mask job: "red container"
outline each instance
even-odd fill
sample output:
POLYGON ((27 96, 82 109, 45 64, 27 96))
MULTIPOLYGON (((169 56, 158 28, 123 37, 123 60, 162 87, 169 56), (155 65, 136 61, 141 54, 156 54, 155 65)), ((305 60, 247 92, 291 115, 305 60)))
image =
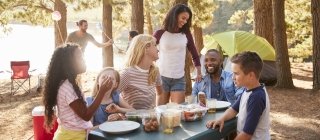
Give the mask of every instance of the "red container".
POLYGON ((34 139, 35 140, 52 140, 55 132, 58 126, 58 124, 56 120, 53 121, 55 122, 53 128, 50 132, 51 133, 46 132, 45 128, 44 127, 44 107, 42 106, 36 106, 32 111, 33 121, 34 139))

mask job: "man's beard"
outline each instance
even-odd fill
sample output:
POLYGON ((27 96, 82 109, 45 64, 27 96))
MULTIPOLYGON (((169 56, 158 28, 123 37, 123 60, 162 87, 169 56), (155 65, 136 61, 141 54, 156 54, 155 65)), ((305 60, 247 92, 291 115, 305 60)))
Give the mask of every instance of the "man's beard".
POLYGON ((85 29, 81 29, 81 32, 86 33, 86 30, 85 29))
POLYGON ((220 70, 220 67, 214 67, 212 68, 206 67, 206 72, 211 75, 217 74, 220 70), (214 70, 209 70, 209 69, 213 69, 214 70))

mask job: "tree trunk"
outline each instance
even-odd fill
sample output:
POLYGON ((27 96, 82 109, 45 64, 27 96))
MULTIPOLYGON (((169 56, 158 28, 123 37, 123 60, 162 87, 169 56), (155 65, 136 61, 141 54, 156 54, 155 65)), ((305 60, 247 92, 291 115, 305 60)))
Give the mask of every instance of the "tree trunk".
POLYGON ((67 35, 66 20, 67 22, 67 12, 66 5, 63 1, 59 0, 56 0, 54 4, 54 11, 59 11, 61 15, 61 19, 58 21, 54 21, 54 29, 55 43, 55 47, 57 47, 61 45, 65 42, 67 35))
MULTIPOLYGON (((103 23, 103 42, 107 42, 108 40, 113 38, 112 33, 112 4, 111 6, 112 0, 103 0, 103 13, 102 17, 103 23), (105 32, 106 34, 105 36, 104 34, 105 32)), ((113 67, 113 48, 112 46, 108 46, 108 47, 103 48, 102 54, 103 60, 103 67, 113 67)))
MULTIPOLYGON (((185 73, 186 87, 186 91, 185 95, 187 96, 191 95, 192 89, 192 85, 190 71, 190 67, 191 69, 193 64, 192 61, 191 56, 188 50, 186 52, 185 65, 185 69, 184 67, 185 73)), ((175 1, 171 1, 171 7, 175 6, 174 5, 182 3, 182 4, 186 4, 186 5, 188 4, 188 0, 173 0, 175 1)))
POLYGON ((198 54, 200 54, 200 52, 204 46, 203 41, 203 37, 202 28, 195 25, 194 27, 193 25, 194 33, 195 45, 197 48, 198 54))
POLYGON ((274 45, 273 41, 273 30, 270 28, 273 27, 272 16, 272 0, 254 0, 254 30, 255 34, 260 36, 266 39, 272 46, 274 45))
POLYGON ((319 90, 320 88, 320 1, 318 0, 311 0, 311 11, 312 15, 313 33, 313 90, 319 90))
POLYGON ((132 8, 131 25, 131 30, 137 30, 139 33, 140 34, 144 33, 144 17, 143 4, 143 0, 132 0, 131 3, 132 8))
POLYGON ((153 28, 151 16, 150 11, 150 7, 151 9, 149 2, 149 0, 146 0, 145 2, 146 16, 147 20, 147 24, 148 34, 152 35, 153 33, 153 28))
POLYGON ((286 31, 286 27, 284 9, 284 0, 274 0, 272 1, 273 11, 273 18, 274 26, 273 30, 274 34, 274 43, 276 51, 276 55, 277 73, 277 82, 276 87, 279 88, 294 88, 290 66, 289 58, 288 53, 287 38, 286 31))

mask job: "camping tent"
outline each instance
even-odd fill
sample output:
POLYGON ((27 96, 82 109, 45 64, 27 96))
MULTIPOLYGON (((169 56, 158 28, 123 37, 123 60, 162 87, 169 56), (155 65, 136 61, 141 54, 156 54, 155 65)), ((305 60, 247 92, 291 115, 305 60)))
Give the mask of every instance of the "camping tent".
MULTIPOLYGON (((277 74, 275 61, 269 61, 263 60, 263 64, 264 63, 262 71, 260 77, 260 82, 263 83, 268 86, 272 86, 272 85, 276 84, 277 80, 277 74)), ((225 59, 224 66, 224 70, 231 72, 232 72, 231 69, 231 62, 229 57, 228 57, 226 58, 225 59)))
POLYGON ((235 54, 240 52, 247 51, 253 51, 257 53, 263 60, 264 64, 262 72, 260 78, 260 82, 264 83, 267 85, 274 85, 276 82, 277 75, 275 61, 275 51, 273 47, 263 38, 245 31, 227 31, 229 32, 224 32, 213 35, 212 38, 214 39, 213 43, 209 43, 211 44, 207 46, 205 46, 204 50, 201 51, 202 55, 207 50, 214 48, 217 48, 218 44, 221 48, 229 57, 225 60, 224 65, 224 69, 227 71, 231 71, 231 63, 229 59, 231 57, 235 54))

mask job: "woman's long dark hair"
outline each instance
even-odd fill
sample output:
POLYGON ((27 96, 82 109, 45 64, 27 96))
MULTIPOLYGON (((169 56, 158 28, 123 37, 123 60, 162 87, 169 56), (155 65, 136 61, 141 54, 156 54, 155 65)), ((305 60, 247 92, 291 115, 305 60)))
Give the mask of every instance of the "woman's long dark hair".
POLYGON ((43 102, 45 109, 45 122, 44 124, 46 129, 49 130, 51 129, 53 125, 54 113, 54 108, 57 103, 57 96, 59 88, 63 81, 68 80, 72 85, 77 95, 80 99, 83 99, 80 89, 76 81, 77 74, 78 74, 76 69, 75 66, 75 61, 77 58, 76 59, 74 55, 75 50, 79 47, 77 44, 70 44, 70 43, 57 48, 54 52, 53 54, 50 62, 45 80, 45 84, 43 92, 43 102))
POLYGON ((192 22, 192 13, 190 9, 187 5, 183 4, 178 4, 176 5, 170 9, 170 10, 167 14, 163 23, 163 29, 167 31, 172 33, 177 32, 176 29, 178 26, 178 16, 180 13, 187 12, 189 13, 189 19, 188 19, 186 24, 184 24, 182 28, 179 29, 179 32, 181 32, 185 33, 190 31, 190 29, 192 22))

